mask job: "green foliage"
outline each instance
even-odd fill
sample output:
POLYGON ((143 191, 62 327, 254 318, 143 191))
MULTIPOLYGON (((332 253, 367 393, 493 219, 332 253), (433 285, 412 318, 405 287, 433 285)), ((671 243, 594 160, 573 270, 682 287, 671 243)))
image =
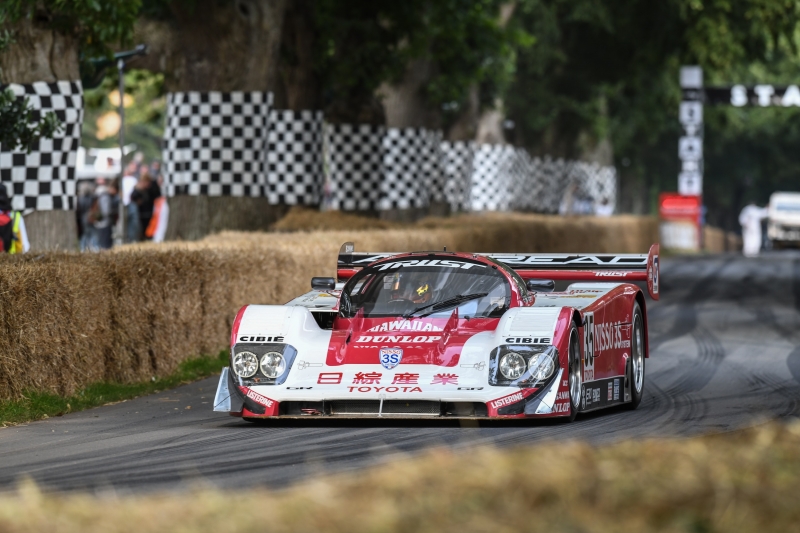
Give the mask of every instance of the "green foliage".
MULTIPOLYGON (((514 21, 537 38, 535 46, 518 52, 517 74, 508 95, 509 116, 516 122, 518 141, 537 152, 579 157, 586 148, 603 139, 610 139, 625 188, 645 190, 652 204, 659 190, 676 190, 678 172, 677 145, 680 129, 676 116, 681 96, 677 75, 681 65, 698 64, 704 68, 706 85, 796 80, 798 61, 795 34, 800 16, 800 3, 796 0, 663 0, 529 0, 521 2, 514 21)), ((719 166, 723 161, 741 158, 745 134, 757 136, 780 152, 780 135, 794 135, 790 122, 796 119, 792 111, 776 110, 769 120, 737 121, 736 117, 750 116, 755 110, 707 110, 705 184, 712 220, 730 219, 730 213, 739 209, 731 182, 730 167, 719 166)), ((769 188, 761 176, 769 169, 760 163, 748 166, 752 186, 769 188)), ((767 154, 751 145, 753 162, 767 154)), ((774 161, 787 162, 788 151, 774 161)), ((783 168, 797 168, 794 163, 783 168)))
POLYGON ((80 40, 83 56, 90 57, 110 54, 109 44, 129 42, 141 5, 141 0, 40 0, 36 2, 29 0, 3 0, 0 4, 0 22, 4 19, 11 24, 24 17, 32 18, 36 23, 44 24, 66 34, 73 35, 80 40))
POLYGON ((532 43, 532 38, 518 27, 508 31, 499 24, 500 2, 496 0, 405 0, 401 2, 385 0, 317 0, 315 18, 318 35, 318 63, 329 102, 335 101, 346 107, 358 106, 371 99, 376 89, 385 81, 399 81, 412 59, 431 59, 434 74, 426 85, 426 95, 432 107, 437 108, 444 104, 457 106, 466 100, 472 84, 481 84, 484 103, 492 104, 510 82, 513 74, 516 48, 524 48, 532 43))
POLYGON ((44 137, 51 137, 62 129, 62 124, 53 112, 49 112, 39 119, 39 113, 31 108, 27 98, 17 98, 12 89, 0 90, 0 145, 5 150, 11 150, 22 149, 30 151, 35 143, 44 137))
POLYGON ((88 409, 109 403, 122 401, 172 388, 216 374, 229 362, 227 351, 222 351, 216 356, 204 356, 188 360, 180 365, 176 372, 168 376, 147 382, 126 384, 108 383, 98 383, 89 386, 69 398, 53 394, 34 391, 27 392, 24 399, 0 401, 0 428, 10 424, 19 424, 47 417, 60 416, 66 413, 88 409))
MULTIPOLYGON (((163 75, 139 69, 130 69, 125 72, 125 93, 132 98, 132 104, 125 109, 125 142, 136 144, 138 151, 142 151, 148 160, 161 159, 161 143, 166 111, 166 92, 163 75)), ((107 113, 117 113, 118 108, 112 104, 108 96, 112 92, 118 90, 118 74, 115 69, 108 71, 104 79, 97 88, 85 90, 84 95, 85 116, 82 132, 82 146, 89 148, 110 148, 118 146, 118 137, 114 135, 105 139, 99 139, 97 135, 98 131, 97 120, 107 113)))

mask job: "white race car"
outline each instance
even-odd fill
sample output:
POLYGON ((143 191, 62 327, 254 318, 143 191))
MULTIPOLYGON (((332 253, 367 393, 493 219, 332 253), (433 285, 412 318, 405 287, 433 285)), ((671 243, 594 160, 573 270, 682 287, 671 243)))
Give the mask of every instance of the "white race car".
POLYGON ((386 253, 355 253, 352 243, 345 243, 339 254, 337 278, 312 278, 312 291, 283 305, 247 305, 238 312, 232 327, 230 367, 223 368, 213 409, 251 420, 279 417, 424 417, 493 418, 564 417, 572 420, 579 413, 622 404, 635 408, 642 399, 648 345, 646 308, 644 292, 630 281, 645 281, 651 298, 659 298, 658 244, 647 254, 604 255, 590 254, 484 254, 444 252, 386 253), (553 292, 556 280, 578 280, 561 292, 553 292))

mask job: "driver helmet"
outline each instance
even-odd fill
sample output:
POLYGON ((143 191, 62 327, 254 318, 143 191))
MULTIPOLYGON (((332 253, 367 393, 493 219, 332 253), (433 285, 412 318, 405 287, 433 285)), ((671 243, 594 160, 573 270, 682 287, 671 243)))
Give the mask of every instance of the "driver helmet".
POLYGON ((428 273, 423 272, 413 277, 408 284, 411 292, 409 298, 416 304, 424 304, 429 302, 432 298, 434 286, 433 285, 433 277, 428 273))

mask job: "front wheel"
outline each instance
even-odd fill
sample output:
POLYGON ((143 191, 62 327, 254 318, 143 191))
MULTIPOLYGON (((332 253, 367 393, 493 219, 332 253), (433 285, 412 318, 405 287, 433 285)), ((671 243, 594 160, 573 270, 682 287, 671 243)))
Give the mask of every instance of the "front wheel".
POLYGON ((633 310, 633 321, 631 349, 631 356, 629 368, 629 375, 631 395, 631 402, 627 405, 631 409, 636 409, 641 402, 643 396, 645 373, 645 336, 642 314, 639 304, 635 302, 633 310))
POLYGON ((570 331, 568 353, 569 388, 570 406, 570 413, 567 419, 571 422, 575 420, 579 411, 581 402, 582 378, 581 357, 579 336, 577 327, 573 324, 570 331))

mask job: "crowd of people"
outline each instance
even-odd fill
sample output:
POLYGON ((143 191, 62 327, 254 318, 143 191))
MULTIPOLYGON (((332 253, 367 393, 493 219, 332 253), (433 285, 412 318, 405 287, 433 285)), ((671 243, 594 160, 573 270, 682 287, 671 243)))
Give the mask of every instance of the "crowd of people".
POLYGON ((121 196, 119 180, 111 180, 101 177, 79 183, 76 217, 81 251, 92 251, 110 249, 114 242, 114 230, 118 227, 119 217, 124 217, 125 235, 119 235, 119 241, 130 243, 151 240, 157 242, 163 241, 166 229, 167 211, 168 207, 162 193, 163 182, 158 161, 147 165, 139 158, 135 158, 127 166, 121 181, 121 196))

